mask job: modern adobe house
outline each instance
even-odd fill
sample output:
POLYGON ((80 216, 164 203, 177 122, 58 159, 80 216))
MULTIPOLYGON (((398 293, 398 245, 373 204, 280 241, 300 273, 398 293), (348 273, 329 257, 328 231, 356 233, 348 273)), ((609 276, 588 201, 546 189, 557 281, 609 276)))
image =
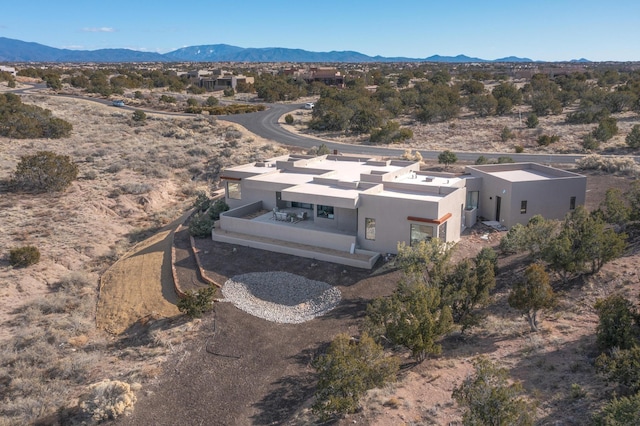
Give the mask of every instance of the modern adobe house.
POLYGON ((449 242, 458 241, 464 228, 475 225, 477 217, 498 222, 507 228, 517 223, 525 223, 536 213, 548 218, 562 218, 571 209, 585 202, 586 178, 577 174, 532 163, 489 165, 467 167, 465 174, 422 172, 418 162, 391 160, 382 161, 366 157, 335 155, 318 156, 286 155, 268 160, 225 169, 221 178, 225 183, 225 200, 231 210, 223 212, 212 233, 214 240, 366 268, 371 268, 381 253, 396 253, 399 241, 408 244, 436 237, 449 242))

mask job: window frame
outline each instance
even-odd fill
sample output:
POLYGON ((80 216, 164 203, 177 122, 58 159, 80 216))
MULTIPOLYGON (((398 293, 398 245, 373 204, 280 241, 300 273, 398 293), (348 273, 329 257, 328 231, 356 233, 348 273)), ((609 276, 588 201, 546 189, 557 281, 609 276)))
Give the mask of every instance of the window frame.
POLYGON ((419 243, 421 241, 429 241, 434 238, 434 227, 430 225, 422 224, 416 224, 412 223, 410 226, 410 236, 409 240, 410 242, 410 246, 413 247, 415 243, 419 243), (414 238, 414 226, 418 230, 420 230, 420 233, 428 237, 420 239, 414 238), (429 229, 429 233, 421 231, 425 229, 429 229))
POLYGON ((526 214, 527 212, 527 200, 521 200, 520 213, 521 214, 526 214))
POLYGON ((375 241, 376 237, 376 219, 374 218, 365 218, 365 239, 368 240, 375 241))
POLYGON ((241 200, 242 198, 242 192, 241 183, 236 181, 227 181, 227 198, 230 199, 237 200, 241 200), (230 188, 233 186, 235 189, 230 188))
POLYGON ((316 215, 318 218, 329 219, 333 220, 335 216, 334 210, 334 206, 322 205, 317 204, 316 209, 316 215))

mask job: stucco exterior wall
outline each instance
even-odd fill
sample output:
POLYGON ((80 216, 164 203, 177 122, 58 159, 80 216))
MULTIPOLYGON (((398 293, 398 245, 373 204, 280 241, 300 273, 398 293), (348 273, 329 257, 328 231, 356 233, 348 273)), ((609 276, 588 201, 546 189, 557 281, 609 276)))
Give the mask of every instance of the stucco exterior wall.
POLYGON ((570 210, 570 201, 571 197, 576 197, 575 205, 584 205, 585 201, 586 187, 586 179, 563 179, 559 180, 555 180, 531 182, 521 182, 513 183, 511 197, 511 206, 510 215, 505 217, 505 226, 510 227, 518 223, 524 223, 528 222, 530 218, 537 214, 541 215, 547 219, 563 219, 570 210), (521 213, 521 201, 527 201, 526 213, 521 213))
POLYGON ((508 229, 518 223, 526 224, 532 216, 539 214, 548 219, 562 219, 570 210, 570 197, 576 197, 575 205, 584 205, 586 193, 586 177, 562 170, 531 163, 513 164, 468 167, 469 174, 482 179, 468 180, 468 191, 477 190, 477 183, 481 182, 479 192, 478 215, 485 220, 498 221, 508 229), (530 170, 534 173, 539 172, 543 175, 538 179, 520 180, 508 180, 491 173, 518 170, 530 170), (521 214, 521 201, 527 201, 526 212, 521 214), (498 197, 500 198, 500 218, 496 217, 498 197))
POLYGON ((451 212, 451 216, 447 221, 447 241, 459 241, 461 224, 460 210, 464 203, 466 191, 463 187, 433 202, 421 200, 401 199, 373 194, 361 194, 361 203, 358 210, 358 246, 366 250, 378 251, 384 253, 397 253, 397 246, 400 241, 409 244, 411 224, 427 225, 433 227, 436 237, 439 224, 408 220, 409 217, 413 217, 436 220, 441 218, 451 212), (376 220, 375 240, 366 240, 365 218, 371 218, 376 220))

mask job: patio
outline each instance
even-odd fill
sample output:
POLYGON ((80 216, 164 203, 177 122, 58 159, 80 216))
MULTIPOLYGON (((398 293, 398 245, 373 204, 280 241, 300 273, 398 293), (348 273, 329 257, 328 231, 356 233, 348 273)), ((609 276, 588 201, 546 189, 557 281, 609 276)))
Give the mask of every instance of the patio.
POLYGON ((217 223, 212 232, 212 240, 279 252, 304 257, 333 262, 357 267, 370 269, 379 257, 379 253, 363 250, 356 248, 356 233, 320 226, 314 222, 307 209, 295 208, 283 209, 282 213, 288 214, 293 220, 277 220, 275 212, 263 209, 261 203, 255 203, 225 212, 220 217, 221 224, 217 223), (307 219, 298 219, 298 213, 307 212, 307 219))

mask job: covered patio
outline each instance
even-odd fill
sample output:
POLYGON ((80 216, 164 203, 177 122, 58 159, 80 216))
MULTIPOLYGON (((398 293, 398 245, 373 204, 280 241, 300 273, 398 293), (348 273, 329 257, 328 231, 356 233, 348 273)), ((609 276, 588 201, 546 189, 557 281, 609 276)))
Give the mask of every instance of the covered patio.
POLYGON ((212 231, 212 240, 279 252, 304 257, 333 262, 363 268, 371 268, 381 254, 356 248, 356 233, 323 227, 316 224, 307 209, 293 208, 283 209, 290 219, 286 220, 278 220, 274 211, 263 209, 261 201, 230 210, 221 214, 220 219, 212 231), (298 213, 307 213, 307 219, 298 218, 298 213))

